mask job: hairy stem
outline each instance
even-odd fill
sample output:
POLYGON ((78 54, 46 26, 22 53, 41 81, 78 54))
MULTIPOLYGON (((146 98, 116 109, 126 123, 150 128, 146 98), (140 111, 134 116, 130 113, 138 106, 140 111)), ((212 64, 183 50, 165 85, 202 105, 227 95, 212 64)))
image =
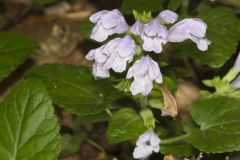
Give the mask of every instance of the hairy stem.
POLYGON ((194 71, 193 67, 190 62, 188 57, 184 57, 183 60, 186 67, 190 70, 191 74, 192 77, 195 82, 198 82, 198 78, 199 79, 196 73, 195 74, 195 69, 194 71))
POLYGON ((89 144, 90 144, 95 148, 102 152, 105 152, 105 149, 97 143, 91 139, 87 137, 86 140, 89 144))
POLYGON ((110 109, 108 108, 105 109, 105 110, 108 116, 111 117, 112 117, 112 113, 110 109))
POLYGON ((142 96, 140 99, 140 104, 141 108, 146 108, 148 105, 148 98, 146 96, 142 96))

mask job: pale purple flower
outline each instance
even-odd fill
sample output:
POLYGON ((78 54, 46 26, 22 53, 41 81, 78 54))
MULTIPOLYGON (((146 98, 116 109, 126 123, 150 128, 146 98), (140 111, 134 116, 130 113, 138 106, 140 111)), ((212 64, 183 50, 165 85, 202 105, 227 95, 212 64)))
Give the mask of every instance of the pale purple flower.
POLYGON ((141 35, 141 34, 143 30, 143 25, 140 21, 136 21, 134 25, 132 25, 131 30, 131 32, 137 35, 141 35))
POLYGON ((125 36, 124 38, 116 38, 110 41, 106 44, 96 49, 91 50, 85 57, 89 60, 95 60, 95 64, 93 66, 93 73, 94 77, 98 77, 105 78, 109 77, 109 70, 112 69, 116 72, 120 73, 127 69, 126 68, 127 62, 131 62, 136 52, 136 45, 133 39, 129 36, 125 36))
POLYGON ((207 26, 202 20, 195 18, 188 18, 183 20, 182 20, 171 27, 168 33, 168 41, 171 42, 180 42, 190 39, 197 44, 198 49, 202 51, 206 51, 208 49, 208 45, 212 44, 211 43, 207 38, 205 38, 207 26))
POLYGON ((231 86, 237 89, 240 88, 240 76, 238 76, 231 84, 231 86))
POLYGON ((239 51, 238 56, 236 60, 233 68, 236 72, 240 72, 240 53, 239 51))
POLYGON ((109 53, 104 52, 105 45, 102 46, 96 49, 94 49, 90 51, 89 52, 86 56, 86 59, 91 60, 95 60, 95 63, 93 65, 93 74, 95 78, 99 77, 104 78, 108 78, 110 76, 109 71, 108 69, 107 69, 103 66, 107 59, 109 55, 109 53))
POLYGON ((93 74, 95 78, 99 77, 102 78, 106 78, 110 77, 109 70, 104 68, 103 64, 101 63, 95 62, 93 65, 93 74))
POLYGON ((167 37, 168 33, 166 27, 160 24, 158 20, 156 19, 155 19, 149 23, 144 25, 142 35, 141 33, 141 37, 143 41, 143 49, 146 51, 152 51, 156 53, 161 53, 162 51, 162 45, 167 43, 167 37))
POLYGON ((104 10, 96 13, 90 16, 90 21, 95 24, 97 25, 94 27, 90 36, 90 38, 95 40, 99 42, 102 42, 108 38, 108 36, 113 34, 116 33, 120 34, 126 32, 128 28, 128 26, 122 14, 116 9, 115 9, 111 11, 104 10))
POLYGON ((100 47, 99 48, 90 50, 88 54, 86 55, 86 59, 90 60, 94 60, 99 63, 103 63, 107 60, 108 54, 103 52, 106 45, 104 45, 100 47))
POLYGON ((178 16, 176 13, 169 10, 165 10, 161 12, 160 12, 158 16, 157 17, 159 20, 161 24, 171 24, 175 22, 177 20, 178 16))
POLYGON ((112 68, 115 72, 119 72, 119 73, 123 72, 126 68, 127 62, 131 62, 133 59, 134 54, 135 56, 136 50, 136 45, 134 40, 129 36, 125 36, 124 38, 116 38, 110 41, 106 46, 104 50, 105 50, 105 52, 109 53, 109 56, 104 65, 104 67, 108 69, 112 68))
POLYGON ((133 157, 136 159, 142 159, 146 158, 152 154, 153 152, 158 153, 160 149, 160 141, 159 137, 155 134, 153 130, 152 129, 148 131, 147 131, 139 137, 136 143, 136 146, 133 153, 133 157))
POLYGON ((162 75, 160 71, 159 65, 153 60, 148 56, 145 56, 138 60, 133 64, 128 71, 127 76, 126 78, 129 79, 133 77, 134 77, 134 80, 131 85, 130 88, 132 95, 136 95, 139 93, 140 93, 144 96, 148 95, 151 91, 153 87, 152 81, 155 80, 158 84, 162 83, 162 75))
MULTIPOLYGON (((234 71, 236 72, 240 72, 240 53, 239 51, 238 56, 233 67, 234 71)), ((240 89, 240 76, 238 76, 231 84, 233 87, 238 89, 239 87, 240 89)))

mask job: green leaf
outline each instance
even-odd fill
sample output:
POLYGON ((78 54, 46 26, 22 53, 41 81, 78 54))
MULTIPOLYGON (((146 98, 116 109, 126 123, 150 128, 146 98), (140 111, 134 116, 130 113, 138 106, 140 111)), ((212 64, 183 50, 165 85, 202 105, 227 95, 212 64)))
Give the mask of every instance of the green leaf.
POLYGON ((90 39, 90 35, 93 27, 92 24, 89 19, 87 19, 83 21, 80 23, 80 32, 83 37, 87 39, 90 39))
POLYGON ((141 110, 140 114, 144 122, 144 127, 145 125, 148 129, 155 128, 155 121, 156 121, 152 112, 152 110, 148 109, 144 109, 142 110, 141 110))
POLYGON ((44 86, 41 82, 37 81, 27 80, 18 85, 10 94, 0 106, 0 137, 1 135, 0 144, 0 160, 41 160, 45 159, 52 160, 56 160, 59 152, 60 152, 60 143, 59 126, 56 118, 54 114, 53 106, 51 104, 51 100, 44 86))
POLYGON ((209 47, 208 51, 204 52, 198 50, 196 44, 195 44, 189 40, 179 45, 180 49, 185 53, 194 58, 201 63, 206 64, 212 67, 217 68, 222 66, 235 52, 239 39, 240 32, 239 31, 240 26, 238 20, 231 11, 225 8, 214 8, 216 9, 211 9, 203 12, 198 16, 204 20, 208 26, 206 37, 212 42, 210 46, 209 47))
MULTIPOLYGON (((165 76, 163 76, 163 81, 165 86, 173 93, 176 91, 177 87, 177 86, 176 83, 177 85, 176 81, 175 81, 169 77, 165 76)), ((158 88, 159 90, 159 85, 158 88)))
POLYGON ((37 47, 36 43, 29 39, 25 37, 23 37, 14 33, 6 32, 0 32, 0 81, 1 81, 6 77, 20 65, 34 52, 37 47))
POLYGON ((176 142, 172 144, 162 144, 160 148, 160 151, 161 153, 167 155, 165 154, 170 154, 176 156, 190 157, 190 156, 194 155, 195 151, 196 151, 191 144, 192 143, 184 142, 176 142))
POLYGON ((218 153, 238 151, 240 150, 240 121, 239 117, 240 113, 240 102, 236 99, 231 98, 227 97, 216 97, 218 98, 205 99, 198 102, 194 104, 191 110, 192 119, 201 127, 197 128, 188 129, 188 132, 190 132, 189 140, 191 141, 193 145, 201 151, 208 153, 218 153))
POLYGON ((135 139, 145 131, 146 129, 144 126, 143 120, 141 118, 133 109, 129 108, 124 108, 126 109, 122 109, 114 113, 111 120, 107 130, 107 137, 110 143, 118 143, 123 141, 135 139))
POLYGON ((182 129, 185 131, 183 132, 190 133, 192 130, 197 129, 198 129, 198 125, 192 120, 194 119, 185 119, 181 121, 182 129))
POLYGON ((114 101, 121 97, 121 95, 116 89, 112 87, 108 79, 96 80, 94 79, 90 70, 82 66, 74 65, 49 64, 48 64, 34 68, 27 73, 27 76, 39 78, 39 79, 43 80, 50 94, 53 99, 54 104, 58 105, 69 111, 78 115, 84 115, 100 113, 106 109, 111 107, 114 101))
POLYGON ((216 88, 215 89, 215 92, 209 95, 210 94, 206 91, 203 91, 201 92, 202 98, 209 98, 213 96, 225 96, 234 98, 239 99, 240 97, 240 91, 232 86, 231 83, 231 81, 235 79, 235 77, 239 74, 233 69, 232 69, 222 78, 218 76, 217 76, 210 80, 205 80, 201 81, 207 86, 216 88))
POLYGON ((142 23, 149 23, 152 19, 152 15, 151 11, 147 12, 145 11, 140 13, 135 10, 133 10, 133 14, 135 21, 140 21, 142 23))
POLYGON ((115 86, 116 89, 122 92, 123 92, 129 96, 132 96, 130 89, 130 87, 132 82, 130 80, 126 79, 121 81, 115 86))
POLYGON ((121 8, 121 11, 125 14, 131 14, 135 9, 138 12, 142 12, 146 11, 146 12, 150 11, 153 12, 160 11, 162 8, 162 3, 165 1, 161 0, 123 0, 122 4, 120 10, 121 8))
POLYGON ((45 5, 43 4, 48 4, 53 3, 59 1, 57 0, 33 0, 34 3, 40 4, 45 5))

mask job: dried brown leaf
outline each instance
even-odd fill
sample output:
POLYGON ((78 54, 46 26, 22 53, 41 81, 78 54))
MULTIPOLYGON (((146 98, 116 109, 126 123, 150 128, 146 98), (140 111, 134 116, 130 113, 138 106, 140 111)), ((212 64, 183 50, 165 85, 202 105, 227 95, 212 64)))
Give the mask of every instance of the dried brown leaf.
POLYGON ((176 160, 176 157, 175 157, 171 155, 165 155, 163 160, 176 160))
POLYGON ((175 99, 173 95, 170 92, 165 86, 161 84, 160 87, 160 89, 162 93, 164 101, 164 107, 162 109, 162 114, 163 116, 168 115, 169 115, 175 118, 177 116, 178 112, 177 104, 175 99))

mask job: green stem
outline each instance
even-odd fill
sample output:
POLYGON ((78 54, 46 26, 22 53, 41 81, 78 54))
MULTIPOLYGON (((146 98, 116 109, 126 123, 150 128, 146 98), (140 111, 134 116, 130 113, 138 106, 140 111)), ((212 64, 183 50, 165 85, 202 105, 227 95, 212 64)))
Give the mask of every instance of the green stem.
POLYGON ((141 96, 140 99, 140 104, 141 108, 146 108, 148 105, 148 100, 147 96, 141 96))
POLYGON ((86 140, 87 142, 97 149, 102 152, 105 152, 105 149, 99 145, 99 144, 87 137, 86 140))
POLYGON ((184 57, 183 60, 186 67, 190 70, 192 78, 193 78, 195 82, 198 82, 198 78, 192 66, 189 61, 188 57, 184 57))
POLYGON ((176 137, 171 138, 162 140, 160 144, 172 144, 172 143, 180 141, 185 139, 189 137, 189 134, 186 134, 176 137))
POLYGON ((222 81, 226 81, 230 83, 233 79, 235 79, 238 74, 237 70, 236 72, 232 67, 228 72, 223 78, 222 81))

